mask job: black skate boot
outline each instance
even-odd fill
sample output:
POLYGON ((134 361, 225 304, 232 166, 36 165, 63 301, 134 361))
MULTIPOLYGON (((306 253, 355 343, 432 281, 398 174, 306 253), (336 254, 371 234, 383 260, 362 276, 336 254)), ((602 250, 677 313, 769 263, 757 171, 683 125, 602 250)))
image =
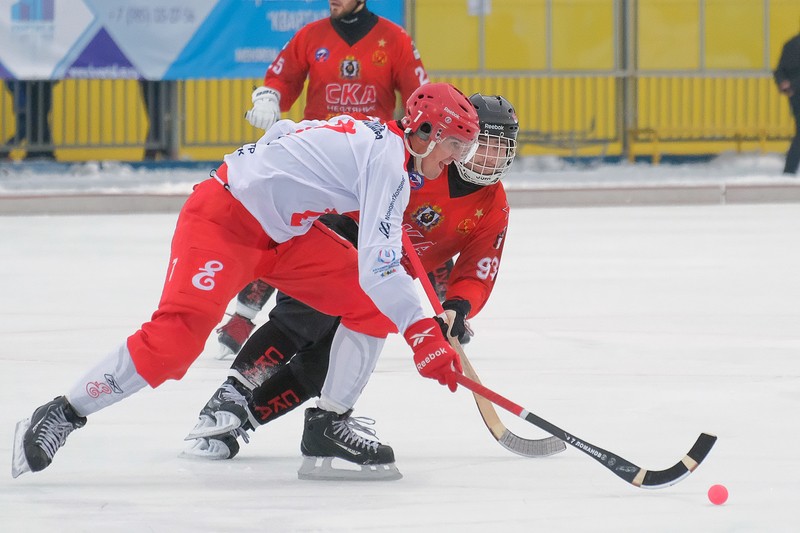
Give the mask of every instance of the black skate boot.
POLYGON ((250 421, 252 417, 248 407, 248 403, 252 394, 250 389, 233 377, 228 377, 219 389, 212 396, 203 408, 200 413, 198 422, 184 440, 189 440, 226 434, 238 428, 252 429, 253 427, 250 421))
POLYGON ((50 465, 55 454, 64 443, 69 434, 76 429, 84 426, 88 418, 78 416, 64 396, 60 396, 36 409, 31 418, 20 421, 16 427, 12 466, 12 476, 16 478, 23 473, 31 471, 35 472, 43 470, 50 465))
POLYGON ((369 426, 374 424, 374 420, 362 417, 350 417, 351 411, 341 415, 317 408, 310 408, 305 410, 305 422, 301 445, 301 451, 305 458, 298 472, 299 479, 333 480, 353 479, 362 480, 394 480, 402 478, 394 463, 394 454, 392 448, 368 437, 361 436, 356 431, 375 437, 375 431, 369 426), (331 463, 335 457, 361 467, 360 470, 335 468, 331 463))
POLYGON ((223 359, 231 355, 236 355, 240 351, 242 346, 247 340, 249 336, 255 327, 255 324, 249 319, 235 312, 231 317, 228 322, 216 330, 218 334, 218 341, 220 344, 220 349, 217 359, 223 359))

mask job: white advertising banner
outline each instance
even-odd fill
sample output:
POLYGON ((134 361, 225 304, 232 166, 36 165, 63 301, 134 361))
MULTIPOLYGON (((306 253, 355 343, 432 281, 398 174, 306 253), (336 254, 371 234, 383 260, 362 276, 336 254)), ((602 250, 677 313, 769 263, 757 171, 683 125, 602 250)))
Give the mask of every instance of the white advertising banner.
MULTIPOLYGON (((106 79, 204 79, 261 77, 280 50, 298 29, 309 22, 329 16, 328 0, 0 0, 0 79, 54 79, 77 78, 106 79)), ((370 0, 369 9, 403 26, 404 0, 370 0)))

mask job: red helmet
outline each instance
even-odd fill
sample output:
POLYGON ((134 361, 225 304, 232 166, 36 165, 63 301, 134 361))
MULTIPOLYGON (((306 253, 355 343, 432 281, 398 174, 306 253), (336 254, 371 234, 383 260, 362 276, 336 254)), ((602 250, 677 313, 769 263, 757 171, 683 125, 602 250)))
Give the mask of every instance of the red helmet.
POLYGON ((433 142, 440 142, 446 138, 453 137, 467 143, 474 143, 479 132, 479 120, 476 110, 467 97, 452 85, 445 83, 431 83, 418 87, 407 100, 405 115, 402 120, 403 125, 409 133, 415 133, 423 140, 429 140, 433 142))

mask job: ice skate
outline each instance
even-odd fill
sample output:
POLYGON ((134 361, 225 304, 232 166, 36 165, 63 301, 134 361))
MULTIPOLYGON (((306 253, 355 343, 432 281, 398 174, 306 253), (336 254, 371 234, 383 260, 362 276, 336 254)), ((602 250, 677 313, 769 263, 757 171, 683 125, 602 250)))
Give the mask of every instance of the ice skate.
POLYGON ((253 427, 248 406, 251 391, 239 381, 229 376, 221 387, 215 392, 201 411, 196 426, 190 431, 185 440, 211 437, 225 434, 242 427, 253 427))
POLYGON ((41 471, 50 465, 55 454, 64 443, 69 434, 76 429, 82 427, 86 424, 87 419, 77 415, 64 396, 60 396, 36 409, 31 417, 17 422, 14 440, 12 463, 12 477, 15 478, 24 473, 41 471))
POLYGON ((190 441, 186 447, 179 455, 180 457, 196 459, 217 460, 225 460, 234 458, 240 450, 240 446, 236 437, 241 436, 245 443, 249 443, 249 437, 246 431, 239 427, 238 429, 227 434, 206 438, 200 438, 190 441))
POLYGON ((255 327, 255 324, 249 319, 238 313, 234 313, 226 324, 217 329, 218 337, 218 341, 220 345, 220 350, 217 356, 218 359, 224 359, 229 356, 238 354, 244 344, 255 327))
POLYGON ((342 415, 316 408, 310 408, 305 411, 305 422, 301 448, 304 460, 298 472, 298 478, 306 480, 396 480, 402 478, 402 474, 397 469, 392 448, 368 437, 360 435, 356 431, 375 437, 375 431, 369 426, 374 424, 374 420, 361 417, 350 417, 351 410, 342 415))

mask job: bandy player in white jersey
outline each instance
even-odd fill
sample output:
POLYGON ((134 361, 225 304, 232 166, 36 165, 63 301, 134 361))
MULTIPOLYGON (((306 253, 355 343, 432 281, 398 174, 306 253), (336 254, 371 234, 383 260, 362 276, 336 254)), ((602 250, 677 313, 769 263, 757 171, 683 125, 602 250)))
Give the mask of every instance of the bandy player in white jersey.
POLYGON ((173 238, 166 279, 157 310, 148 322, 96 364, 63 395, 39 407, 16 427, 12 468, 13 476, 46 468, 72 431, 85 425, 87 416, 122 400, 148 385, 155 388, 168 379, 180 379, 202 350, 212 328, 220 322, 230 298, 255 277, 327 314, 342 317, 333 341, 328 379, 318 401, 321 416, 311 424, 315 433, 342 439, 338 446, 327 446, 323 439, 307 439, 320 445, 315 449, 303 448, 304 455, 328 459, 337 456, 359 465, 396 471, 391 447, 358 437, 351 429, 357 424, 349 415, 372 372, 388 333, 401 331, 414 352, 414 360, 420 374, 455 389, 455 372, 460 372, 460 362, 433 317, 426 317, 412 280, 400 265, 403 214, 409 197, 409 162, 428 179, 435 179, 450 162, 468 160, 476 148, 479 126, 477 113, 468 99, 450 84, 438 83, 419 87, 408 100, 403 121, 384 123, 339 116, 328 121, 278 122, 262 139, 225 156, 225 163, 207 180, 197 185, 181 211, 173 238), (324 213, 360 211, 359 250, 315 220, 324 213))

